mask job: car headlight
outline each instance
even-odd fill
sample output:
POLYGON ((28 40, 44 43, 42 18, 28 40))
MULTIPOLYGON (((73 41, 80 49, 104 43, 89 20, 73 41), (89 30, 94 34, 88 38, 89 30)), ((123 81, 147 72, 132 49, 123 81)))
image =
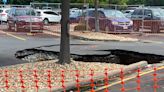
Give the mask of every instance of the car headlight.
POLYGON ((117 21, 113 21, 112 24, 114 25, 118 25, 118 22, 117 21))
POLYGON ((130 25, 133 25, 133 21, 130 21, 130 25))

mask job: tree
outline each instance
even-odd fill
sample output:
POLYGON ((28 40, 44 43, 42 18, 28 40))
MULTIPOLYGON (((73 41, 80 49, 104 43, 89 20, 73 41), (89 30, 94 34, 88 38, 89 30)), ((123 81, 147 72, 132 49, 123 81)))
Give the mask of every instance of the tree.
POLYGON ((33 1, 31 0, 9 0, 10 5, 11 4, 19 5, 23 4, 21 5, 26 5, 31 4, 29 3, 33 1))
POLYGON ((128 1, 129 0, 109 0, 109 2, 108 0, 109 4, 115 4, 122 5, 126 5, 128 1))
POLYGON ((60 50, 59 63, 62 64, 69 63, 71 62, 70 57, 70 44, 69 29, 69 14, 70 4, 70 0, 61 0, 61 11, 62 9, 61 13, 62 17, 61 22, 61 37, 60 46, 60 50))
POLYGON ((129 0, 127 4, 133 5, 136 4, 144 4, 146 0, 129 0))
POLYGON ((149 5, 156 6, 163 6, 164 4, 164 0, 145 0, 145 4, 151 6, 149 5))

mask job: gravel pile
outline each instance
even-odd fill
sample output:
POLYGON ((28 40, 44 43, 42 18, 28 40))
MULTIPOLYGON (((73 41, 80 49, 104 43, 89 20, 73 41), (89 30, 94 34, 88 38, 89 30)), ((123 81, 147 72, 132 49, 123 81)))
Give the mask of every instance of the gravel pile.
MULTIPOLYGON (((116 35, 103 33, 98 32, 84 31, 85 32, 81 31, 72 31, 70 28, 70 34, 73 38, 75 36, 82 39, 83 38, 84 39, 91 40, 106 41, 140 41, 136 38, 125 37, 118 35, 120 36, 116 35)), ((58 30, 52 30, 48 31, 44 31, 44 33, 53 35, 58 36, 60 36, 60 31, 58 30)))
POLYGON ((72 82, 76 80, 75 74, 76 76, 76 70, 80 70, 79 71, 80 76, 79 77, 81 81, 83 78, 88 78, 90 77, 91 69, 94 70, 94 74, 95 76, 101 74, 99 73, 104 73, 104 69, 107 68, 108 68, 109 71, 119 69, 122 67, 126 67, 123 65, 107 63, 91 63, 72 61, 72 63, 70 64, 61 65, 56 63, 58 60, 52 60, 54 61, 49 61, 30 63, 17 65, 6 67, 1 67, 0 70, 1 71, 0 78, 0 92, 22 92, 21 85, 25 86, 24 91, 29 92, 36 92, 36 86, 35 88, 36 83, 35 80, 38 80, 37 86, 38 84, 39 88, 39 89, 46 88, 48 88, 48 81, 49 79, 48 74, 49 74, 48 70, 51 70, 50 75, 51 75, 50 79, 51 81, 51 85, 53 88, 57 88, 62 86, 61 82, 62 78, 61 79, 62 70, 64 70, 65 79, 65 83, 72 82), (7 91, 5 87, 6 85, 5 80, 8 80, 7 86, 8 84, 9 88, 7 91), (37 77, 33 76, 35 75, 34 69, 35 70, 37 71, 36 76, 37 74, 37 77), (6 74, 9 76, 5 77, 6 74), (4 72, 7 70, 7 73, 4 72), (20 81, 23 80, 23 83, 20 81), (19 71, 22 70, 22 72, 19 71))
POLYGON ((80 37, 87 39, 94 40, 100 40, 104 41, 102 40, 106 41, 110 40, 109 41, 111 40, 118 41, 138 41, 138 39, 131 38, 127 37, 118 36, 116 35, 108 34, 97 32, 82 32, 78 31, 80 32, 72 32, 69 34, 80 37))
POLYGON ((36 54, 29 55, 23 58, 21 58, 22 60, 30 62, 36 62, 48 60, 53 60, 58 58, 58 56, 53 54, 48 53, 50 54, 40 53, 34 53, 36 54))

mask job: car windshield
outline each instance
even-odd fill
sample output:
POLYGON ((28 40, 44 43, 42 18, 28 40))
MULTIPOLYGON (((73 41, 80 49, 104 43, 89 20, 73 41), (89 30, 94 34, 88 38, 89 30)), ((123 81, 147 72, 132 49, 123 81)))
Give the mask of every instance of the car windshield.
POLYGON ((159 17, 164 17, 164 9, 152 9, 154 16, 159 17))
POLYGON ((114 17, 121 18, 125 18, 125 16, 122 12, 114 10, 104 10, 104 12, 107 18, 108 17, 109 18, 114 17))
POLYGON ((30 15, 35 16, 36 14, 34 10, 30 9, 17 9, 16 12, 16 16, 23 16, 30 15))
POLYGON ((164 9, 160 9, 160 13, 163 18, 164 16, 164 9))
POLYGON ((71 9, 70 12, 70 17, 78 17, 82 15, 82 10, 78 9, 71 9))

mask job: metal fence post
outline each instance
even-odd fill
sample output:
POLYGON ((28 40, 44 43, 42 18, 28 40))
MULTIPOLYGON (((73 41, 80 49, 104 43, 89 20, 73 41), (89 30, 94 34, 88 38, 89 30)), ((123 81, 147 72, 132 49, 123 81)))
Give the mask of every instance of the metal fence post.
POLYGON ((95 0, 95 32, 99 32, 99 18, 98 9, 98 5, 99 1, 97 0, 95 0))
MULTIPOLYGON (((32 31, 32 25, 31 12, 33 11, 30 10, 30 34, 32 31)), ((30 5, 30 9, 33 9, 32 8, 31 3, 30 5)))
POLYGON ((143 35, 144 27, 144 17, 145 19, 144 11, 145 13, 144 9, 144 5, 142 5, 142 11, 143 9, 142 14, 143 12, 142 21, 142 28, 140 33, 142 34, 140 35, 143 35))
MULTIPOLYGON (((117 5, 113 5, 115 6, 115 18, 116 16, 117 5)), ((116 31, 116 27, 114 27, 114 33, 116 31)))
POLYGON ((88 31, 88 14, 89 4, 87 4, 86 7, 86 31, 88 31))

